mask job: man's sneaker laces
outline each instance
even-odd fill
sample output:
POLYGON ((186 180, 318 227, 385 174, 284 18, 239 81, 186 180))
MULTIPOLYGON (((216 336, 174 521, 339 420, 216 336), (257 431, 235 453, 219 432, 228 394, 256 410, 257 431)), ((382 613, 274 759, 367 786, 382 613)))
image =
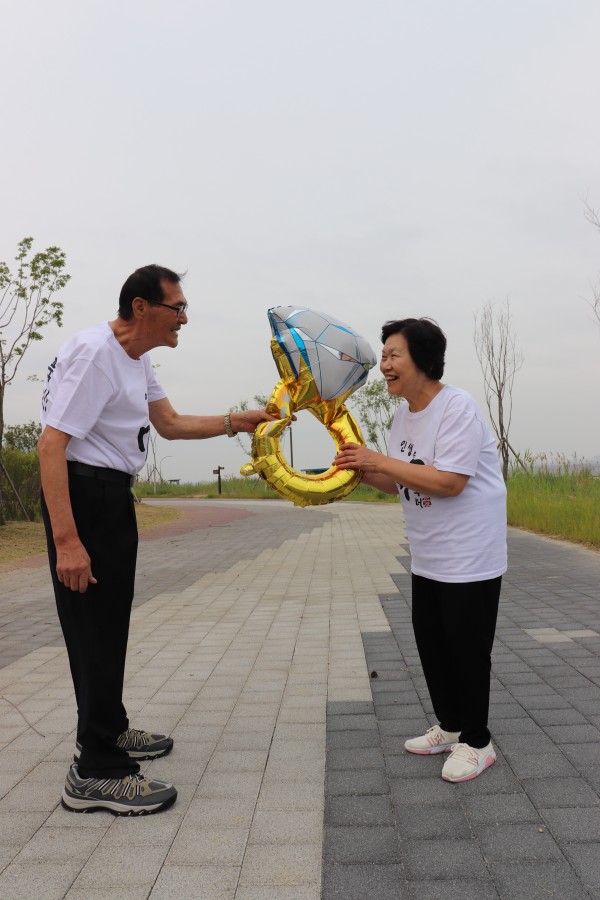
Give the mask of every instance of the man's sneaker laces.
MULTIPOLYGON (((117 741, 117 746, 126 751, 131 758, 139 760, 153 759, 165 756, 173 749, 173 739, 165 735, 152 733, 143 730, 130 728, 121 734, 117 741)), ((74 756, 75 763, 79 760, 82 749, 81 744, 77 741, 74 756)))
POLYGON ((68 774, 62 798, 62 806, 72 812, 91 812, 101 809, 106 809, 116 815, 134 816, 155 813, 167 808, 173 804, 178 796, 173 784, 149 779, 140 773, 132 774, 119 778, 81 778, 76 764, 72 764, 68 774))

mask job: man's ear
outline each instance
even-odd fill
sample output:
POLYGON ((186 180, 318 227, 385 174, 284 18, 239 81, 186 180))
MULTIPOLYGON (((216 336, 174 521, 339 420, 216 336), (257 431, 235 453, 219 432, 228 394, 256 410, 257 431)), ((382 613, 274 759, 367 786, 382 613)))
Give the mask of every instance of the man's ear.
POLYGON ((144 314, 146 305, 144 299, 140 297, 135 297, 132 302, 132 310, 135 318, 142 318, 144 314))

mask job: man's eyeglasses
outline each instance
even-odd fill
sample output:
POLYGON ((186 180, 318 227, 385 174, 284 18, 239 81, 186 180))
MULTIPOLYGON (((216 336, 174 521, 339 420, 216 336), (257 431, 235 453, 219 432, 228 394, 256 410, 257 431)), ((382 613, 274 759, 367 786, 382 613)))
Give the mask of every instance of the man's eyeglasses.
POLYGON ((188 308, 188 304, 187 303, 175 305, 171 305, 156 301, 146 301, 154 305, 161 306, 175 311, 178 319, 186 313, 188 308))

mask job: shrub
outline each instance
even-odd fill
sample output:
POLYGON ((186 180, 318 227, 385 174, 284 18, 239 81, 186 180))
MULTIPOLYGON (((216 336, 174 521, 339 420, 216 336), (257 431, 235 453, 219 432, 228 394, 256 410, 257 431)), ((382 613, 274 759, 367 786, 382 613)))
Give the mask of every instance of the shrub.
MULTIPOLYGON (((40 498, 39 460, 36 451, 25 452, 7 447, 2 451, 1 458, 7 473, 30 519, 37 521, 41 521, 40 498)), ((13 489, 7 481, 3 472, 0 476, 0 484, 5 520, 25 520, 25 516, 13 489)))

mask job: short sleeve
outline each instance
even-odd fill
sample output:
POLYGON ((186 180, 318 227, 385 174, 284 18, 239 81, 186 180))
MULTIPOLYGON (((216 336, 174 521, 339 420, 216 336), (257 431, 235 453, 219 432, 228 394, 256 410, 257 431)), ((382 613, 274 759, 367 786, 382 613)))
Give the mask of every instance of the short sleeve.
POLYGON ((94 426, 108 401, 115 392, 108 377, 89 359, 77 358, 70 361, 65 371, 61 376, 56 392, 52 391, 52 406, 46 421, 50 426, 79 439, 84 439, 94 426))
POLYGON ((148 390, 147 391, 149 403, 162 399, 166 397, 166 393, 158 381, 156 377, 155 371, 151 363, 150 358, 146 353, 143 358, 145 366, 148 390))
POLYGON ((484 433, 483 425, 478 416, 476 409, 462 398, 453 398, 445 410, 438 432, 435 443, 434 467, 441 471, 445 471, 472 476, 476 474, 484 433))

